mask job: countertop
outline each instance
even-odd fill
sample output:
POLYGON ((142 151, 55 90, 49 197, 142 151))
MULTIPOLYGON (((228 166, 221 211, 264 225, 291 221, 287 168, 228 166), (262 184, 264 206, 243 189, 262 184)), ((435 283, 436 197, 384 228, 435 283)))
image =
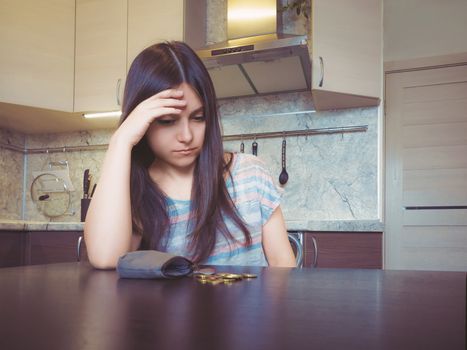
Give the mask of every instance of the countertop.
POLYGON ((0 230, 17 231, 83 231, 84 227, 84 223, 78 222, 45 222, 35 221, 13 220, 6 220, 0 219, 0 230))
MULTIPOLYGON (((320 220, 286 220, 286 226, 289 231, 313 231, 356 232, 384 232, 384 224, 378 220, 320 220)), ((0 219, 0 230, 17 231, 82 231, 84 228, 84 223, 76 222, 46 222, 15 220, 6 220, 0 219)))

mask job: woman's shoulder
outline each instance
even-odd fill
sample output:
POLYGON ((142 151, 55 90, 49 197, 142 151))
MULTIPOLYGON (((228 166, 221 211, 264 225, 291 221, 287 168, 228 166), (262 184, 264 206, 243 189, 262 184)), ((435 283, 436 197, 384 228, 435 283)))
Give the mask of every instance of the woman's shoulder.
POLYGON ((231 153, 232 157, 230 167, 230 171, 234 177, 235 175, 249 173, 253 175, 263 171, 267 168, 265 162, 258 157, 251 154, 241 153, 231 153))
POLYGON ((231 153, 233 157, 233 162, 237 162, 240 164, 252 164, 264 166, 265 162, 259 157, 251 154, 234 152, 235 153, 231 153))

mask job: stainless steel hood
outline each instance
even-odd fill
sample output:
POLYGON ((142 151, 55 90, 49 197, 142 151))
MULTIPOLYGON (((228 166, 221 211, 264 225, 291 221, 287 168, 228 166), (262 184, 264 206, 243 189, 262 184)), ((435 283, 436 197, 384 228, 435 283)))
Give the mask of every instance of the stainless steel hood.
MULTIPOLYGON (((285 92, 311 90, 311 66, 306 35, 295 35, 275 33, 265 34, 257 25, 258 21, 255 19, 256 26, 253 30, 257 35, 233 39, 197 50, 197 54, 201 57, 207 68, 213 81, 218 98, 223 98, 256 95, 285 92)), ((254 5, 259 1, 243 1, 244 13, 253 12, 254 5)), ((267 0, 274 3, 274 17, 271 21, 277 22, 276 0, 267 0)), ((248 28, 248 24, 242 18, 242 33, 248 28)), ((228 7, 230 13, 232 3, 243 2, 238 0, 229 0, 228 7)), ((230 30, 232 20, 229 12, 228 26, 230 30)), ((274 25, 274 31, 278 25, 274 25)))

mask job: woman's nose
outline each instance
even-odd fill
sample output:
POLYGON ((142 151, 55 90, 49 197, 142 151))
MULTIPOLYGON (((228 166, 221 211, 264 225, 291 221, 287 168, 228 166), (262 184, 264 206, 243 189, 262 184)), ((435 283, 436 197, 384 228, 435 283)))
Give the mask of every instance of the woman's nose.
POLYGON ((187 143, 191 142, 193 138, 193 134, 189 121, 183 121, 180 123, 180 127, 177 134, 177 138, 179 142, 187 143))

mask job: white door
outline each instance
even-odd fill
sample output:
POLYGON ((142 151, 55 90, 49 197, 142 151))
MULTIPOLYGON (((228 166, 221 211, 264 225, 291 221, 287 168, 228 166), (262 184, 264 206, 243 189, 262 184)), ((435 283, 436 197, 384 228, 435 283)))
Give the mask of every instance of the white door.
POLYGON ((385 269, 443 270, 467 271, 467 63, 464 65, 388 74, 386 78, 386 180, 385 213, 386 221, 385 244, 385 269))

